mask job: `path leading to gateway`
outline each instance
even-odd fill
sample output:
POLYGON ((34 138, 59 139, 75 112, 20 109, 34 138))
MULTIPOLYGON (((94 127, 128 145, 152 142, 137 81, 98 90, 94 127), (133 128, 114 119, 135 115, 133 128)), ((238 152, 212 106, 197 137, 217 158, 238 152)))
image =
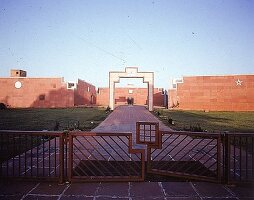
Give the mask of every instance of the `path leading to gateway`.
POLYGON ((96 132, 131 132, 134 134, 136 130, 136 122, 138 121, 159 122, 160 131, 161 130, 167 130, 169 131, 173 129, 171 129, 165 125, 157 118, 151 113, 143 106, 130 105, 128 106, 120 106, 115 109, 101 124, 91 131, 96 132))

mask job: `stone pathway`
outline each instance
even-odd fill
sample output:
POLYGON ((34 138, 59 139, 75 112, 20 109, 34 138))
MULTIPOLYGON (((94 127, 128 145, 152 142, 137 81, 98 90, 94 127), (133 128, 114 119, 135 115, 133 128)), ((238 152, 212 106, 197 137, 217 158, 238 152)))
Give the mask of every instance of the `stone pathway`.
POLYGON ((173 130, 168 127, 164 125, 161 121, 152 114, 143 106, 135 106, 129 105, 131 106, 120 106, 115 109, 99 126, 94 129, 93 128, 93 132, 130 132, 135 133, 136 129, 136 122, 138 121, 159 122, 160 129, 163 130, 173 130))
MULTIPOLYGON (((130 200, 143 199, 162 199, 166 200, 177 199, 244 199, 254 199, 254 186, 244 186, 226 185, 202 182, 178 182, 174 181, 166 182, 141 182, 97 183, 67 183, 62 185, 52 182, 43 182, 13 181, 7 182, 0 179, 0 199, 58 199, 99 199, 126 199, 130 200)), ((136 121, 149 121, 158 122, 160 121, 142 106, 120 106, 103 122, 98 127, 93 130, 93 132, 131 132, 135 134, 136 121)), ((170 130, 170 129, 160 122, 160 129, 166 130, 170 130)))
POLYGON ((254 193, 253 188, 249 187, 229 186, 211 183, 195 182, 143 182, 139 183, 134 182, 118 183, 76 183, 61 185, 56 184, 58 183, 40 182, 42 183, 34 182, 26 182, 0 182, 0 199, 23 199, 27 200, 34 199, 50 199, 54 200, 77 199, 92 199, 96 200, 119 199, 137 200, 140 199, 154 199, 163 200, 184 199, 188 200, 199 199, 250 199, 254 199, 254 193))

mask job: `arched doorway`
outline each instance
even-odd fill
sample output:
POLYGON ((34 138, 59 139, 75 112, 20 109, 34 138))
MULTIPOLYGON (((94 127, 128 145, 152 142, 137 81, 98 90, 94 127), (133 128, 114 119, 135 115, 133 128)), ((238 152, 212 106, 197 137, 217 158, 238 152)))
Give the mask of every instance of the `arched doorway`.
POLYGON ((138 72, 138 67, 126 67, 124 72, 109 72, 109 105, 112 111, 115 107, 115 98, 114 94, 115 88, 115 83, 119 83, 120 82, 120 78, 143 78, 143 83, 147 83, 148 87, 148 109, 149 111, 153 111, 153 100, 154 80, 154 73, 152 72, 138 72))

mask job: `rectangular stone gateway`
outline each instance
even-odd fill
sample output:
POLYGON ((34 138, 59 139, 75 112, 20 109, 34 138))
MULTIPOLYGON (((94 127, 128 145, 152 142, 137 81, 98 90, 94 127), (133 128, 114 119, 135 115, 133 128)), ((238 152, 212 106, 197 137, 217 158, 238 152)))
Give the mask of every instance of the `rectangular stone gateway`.
POLYGON ((126 67, 124 72, 118 72, 120 71, 113 72, 109 72, 109 105, 112 110, 114 110, 115 106, 115 100, 114 102, 115 96, 115 83, 119 83, 120 82, 120 78, 143 78, 143 82, 148 84, 148 110, 151 111, 153 110, 153 100, 154 80, 154 73, 152 72, 139 72, 137 67, 126 67))

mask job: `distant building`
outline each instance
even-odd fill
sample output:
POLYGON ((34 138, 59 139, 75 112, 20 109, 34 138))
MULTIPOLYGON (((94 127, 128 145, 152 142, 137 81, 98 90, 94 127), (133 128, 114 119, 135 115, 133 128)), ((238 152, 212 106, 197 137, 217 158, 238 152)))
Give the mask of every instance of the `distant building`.
MULTIPOLYGON (((16 108, 28 108, 32 107, 37 108, 46 108, 69 107, 87 105, 109 106, 109 88, 99 88, 97 93, 95 86, 79 79, 77 82, 65 82, 63 78, 55 78, 27 77, 26 71, 17 69, 13 69, 11 72, 10 77, 0 78, 1 91, 0 92, 0 102, 3 103, 9 107, 16 108)), ((115 105, 127 105, 127 98, 133 98, 135 105, 147 105, 148 92, 148 88, 137 88, 130 86, 127 88, 116 88, 115 95, 115 105)), ((165 106, 165 99, 164 90, 161 88, 154 88, 154 92, 153 97, 155 106, 165 106)))
MULTIPOLYGON (((193 110, 214 111, 254 111, 254 75, 229 75, 227 76, 194 76, 184 77, 181 79, 177 79, 172 82, 172 87, 168 92, 160 88, 153 88, 153 106, 167 107, 171 109, 193 110)), ((63 78, 46 78, 36 77, 38 78, 27 77, 27 71, 16 69, 11 71, 10 77, 0 78, 0 83, 1 87, 0 94, 0 103, 3 103, 9 107, 18 108, 49 108, 83 106, 88 106, 92 105, 105 106, 109 106, 109 88, 99 88, 96 92, 96 86, 79 79, 73 82, 65 82, 63 78)), ((128 105, 128 98, 133 100, 134 105, 148 105, 148 88, 138 88, 130 85, 126 87, 116 87, 114 91, 114 106, 128 105)))
POLYGON ((11 77, 26 77, 27 76, 27 72, 22 70, 12 69, 11 70, 11 77))
POLYGON ((181 80, 175 80, 172 85, 172 88, 168 92, 168 96, 169 108, 173 108, 185 110, 193 110, 216 111, 254 111, 254 75, 230 75, 226 76, 195 76, 185 77, 181 80))
POLYGON ((96 90, 95 86, 79 79, 77 83, 75 82, 70 83, 64 82, 64 78, 37 78, 27 77, 26 71, 20 70, 11 70, 11 77, 5 78, 0 78, 0 83, 1 87, 0 94, 0 102, 10 107, 17 108, 27 108, 31 107, 40 108, 70 107, 84 105, 91 105, 96 104, 96 90))
MULTIPOLYGON (((131 86, 132 87, 119 87, 115 88, 115 104, 116 106, 123 105, 127 105, 127 101, 128 97, 133 99, 134 106, 135 105, 147 105, 148 92, 148 88, 139 88, 131 86)), ((105 106, 109 105, 109 88, 98 88, 97 93, 97 105, 100 105, 105 106)), ((155 106, 166 107, 164 97, 165 99, 165 96, 163 88, 154 88, 153 101, 153 105, 155 106)))

